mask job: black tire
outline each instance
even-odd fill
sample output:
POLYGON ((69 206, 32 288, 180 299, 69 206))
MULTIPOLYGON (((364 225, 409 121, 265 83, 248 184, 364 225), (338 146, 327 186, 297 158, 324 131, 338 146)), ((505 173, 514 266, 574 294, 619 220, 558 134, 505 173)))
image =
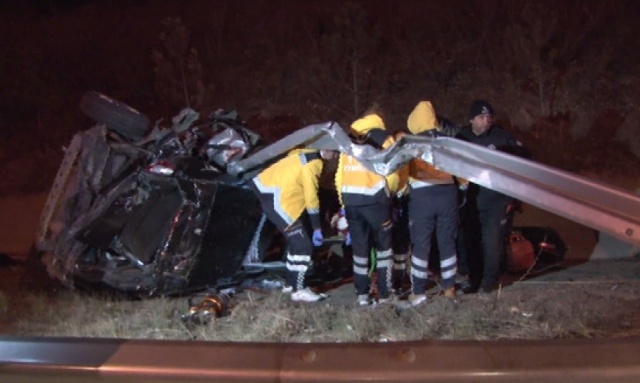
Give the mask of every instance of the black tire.
POLYGON ((80 102, 80 107, 81 111, 98 123, 106 125, 110 129, 128 138, 136 140, 143 137, 149 125, 149 121, 148 117, 125 104, 115 100, 105 95, 95 91, 89 91, 85 93, 80 102))

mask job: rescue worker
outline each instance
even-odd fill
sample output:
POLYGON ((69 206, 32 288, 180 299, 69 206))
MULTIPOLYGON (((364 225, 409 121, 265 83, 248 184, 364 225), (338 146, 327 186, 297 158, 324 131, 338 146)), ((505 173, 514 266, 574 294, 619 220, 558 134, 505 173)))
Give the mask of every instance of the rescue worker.
MULTIPOLYGON (((409 163, 398 170, 398 192, 391 198, 391 216, 393 224, 392 235, 393 264, 392 277, 393 290, 396 295, 400 296, 404 295, 405 281, 410 280, 407 271, 411 250, 411 242, 409 228, 409 204, 409 191, 408 187, 409 163)), ((396 140, 406 133, 399 131, 394 136, 396 140)))
MULTIPOLYGON (((393 286, 395 294, 401 296, 405 294, 404 288, 405 282, 411 276, 407 274, 411 252, 411 242, 409 228, 409 204, 410 196, 408 184, 410 163, 398 170, 399 178, 398 192, 395 197, 392 197, 392 218, 393 222, 392 241, 392 245, 394 257, 393 274, 393 286)), ((460 126, 441 116, 436 115, 437 128, 437 134, 444 136, 453 137, 461 130, 460 126)), ((398 130, 394 135, 396 141, 408 133, 404 130, 398 130)), ((460 257, 458 256, 458 266, 460 266, 460 257)))
MULTIPOLYGON (((412 244, 411 267, 411 278, 412 292, 408 300, 414 307, 426 301, 426 286, 429 275, 429 259, 432 248, 432 241, 435 236, 437 242, 440 266, 441 286, 446 297, 455 298, 455 279, 457 271, 456 239, 458 227, 458 193, 453 176, 438 169, 432 165, 418 158, 414 158, 410 163, 409 170, 409 180, 410 194, 409 207, 410 231, 412 244)), ((435 111, 430 101, 420 101, 409 116, 407 122, 408 129, 412 134, 420 136, 437 136, 438 123, 435 111)))
MULTIPOLYGON (((469 282, 460 288, 464 293, 485 292, 490 292, 497 288, 499 278, 501 261, 504 250, 504 240, 508 229, 510 209, 514 201, 511 197, 473 183, 468 183, 468 188, 463 182, 461 186, 466 189, 466 202, 461 210, 463 236, 465 249, 467 253, 469 268, 469 282)), ((525 157, 529 157, 520 143, 510 133, 499 126, 493 124, 493 118, 494 112, 492 106, 484 100, 477 100, 472 103, 470 110, 470 126, 466 127, 460 131, 457 138, 495 150, 499 150, 525 157)))
MULTIPOLYGON (((391 247, 391 237, 392 223, 390 215, 390 193, 396 193, 398 184, 398 173, 393 173, 386 177, 370 171, 352 156, 341 153, 336 173, 336 187, 341 205, 344 209, 349 228, 349 234, 352 247, 354 282, 358 305, 364 306, 373 303, 370 296, 369 259, 372 244, 375 251, 375 258, 377 278, 378 303, 391 301, 393 255, 391 247)), ((350 131, 358 143, 369 145, 382 150, 393 144, 394 139, 386 130, 382 118, 377 113, 369 113, 351 124, 350 131)))
POLYGON ((292 151, 286 156, 259 173, 252 181, 253 188, 258 195, 265 214, 285 236, 288 246, 288 251, 286 257, 286 271, 284 292, 291 292, 291 301, 313 302, 325 299, 325 295, 316 293, 305 286, 305 275, 309 268, 313 250, 313 246, 322 246, 323 238, 320 215, 320 204, 318 192, 320 175, 323 168, 323 160, 330 160, 337 155, 335 151, 299 149, 292 151))

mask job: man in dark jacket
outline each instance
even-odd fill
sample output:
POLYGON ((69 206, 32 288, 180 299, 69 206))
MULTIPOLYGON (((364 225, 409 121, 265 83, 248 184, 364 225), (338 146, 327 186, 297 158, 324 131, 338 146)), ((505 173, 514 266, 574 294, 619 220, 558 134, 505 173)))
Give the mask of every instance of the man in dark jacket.
MULTIPOLYGON (((490 292, 497 288, 499 278, 501 261, 504 250, 504 239, 510 226, 509 211, 514 199, 508 196, 473 183, 469 183, 466 192, 466 202, 461 210, 462 228, 461 233, 468 259, 469 271, 469 283, 462 287, 462 292, 471 293, 479 291, 490 292)), ((517 155, 524 155, 524 150, 520 142, 515 139, 510 133, 498 126, 493 124, 494 111, 490 104, 483 100, 475 100, 472 105, 470 111, 470 125, 459 132, 457 138, 495 150, 503 151, 517 155)))

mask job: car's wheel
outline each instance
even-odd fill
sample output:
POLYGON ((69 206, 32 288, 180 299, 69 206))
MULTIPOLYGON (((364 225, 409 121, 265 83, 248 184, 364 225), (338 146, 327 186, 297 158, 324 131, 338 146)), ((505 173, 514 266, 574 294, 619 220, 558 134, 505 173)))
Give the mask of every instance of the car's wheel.
POLYGON ((125 104, 115 100, 105 95, 95 91, 90 91, 85 93, 81 100, 80 106, 81 111, 98 123, 104 124, 110 129, 124 136, 135 140, 143 137, 149 125, 149 121, 148 117, 125 104))

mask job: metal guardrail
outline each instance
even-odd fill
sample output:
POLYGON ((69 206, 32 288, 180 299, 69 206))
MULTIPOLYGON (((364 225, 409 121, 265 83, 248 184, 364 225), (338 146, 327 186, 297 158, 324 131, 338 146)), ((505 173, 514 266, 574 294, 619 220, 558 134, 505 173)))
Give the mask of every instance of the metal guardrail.
POLYGON ((0 382, 193 382, 204 381, 227 382, 436 382, 606 382, 640 382, 640 338, 604 340, 482 341, 428 341, 368 344, 356 343, 333 344, 227 343, 175 341, 148 341, 97 339, 0 337, 0 382))
POLYGON ((319 149, 339 150, 355 157, 366 167, 382 175, 386 175, 399 168, 413 158, 419 158, 446 172, 511 196, 538 207, 595 229, 606 232, 623 241, 640 245, 640 196, 621 189, 568 172, 509 154, 449 137, 406 136, 387 149, 382 151, 366 145, 357 145, 352 142, 338 123, 326 122, 305 127, 269 146, 245 160, 230 165, 229 172, 236 175, 252 170, 298 145, 303 145, 319 149))
POLYGON ((437 167, 481 185, 503 193, 592 228, 606 232, 623 241, 640 245, 640 196, 613 186, 539 163, 451 138, 439 138, 433 145, 433 164, 437 167))

